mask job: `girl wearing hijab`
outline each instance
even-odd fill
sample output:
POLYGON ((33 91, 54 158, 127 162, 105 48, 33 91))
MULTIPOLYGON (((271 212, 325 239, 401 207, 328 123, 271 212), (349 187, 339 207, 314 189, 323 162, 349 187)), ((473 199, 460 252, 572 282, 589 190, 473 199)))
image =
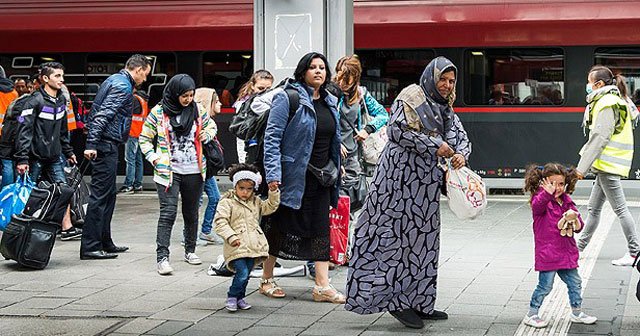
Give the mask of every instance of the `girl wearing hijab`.
POLYGON ((187 263, 195 265, 201 264, 201 260, 195 253, 198 219, 198 207, 206 174, 206 164, 201 145, 210 141, 216 136, 215 123, 211 120, 205 108, 194 102, 195 82, 188 74, 177 74, 169 81, 164 90, 161 102, 153 108, 143 126, 139 141, 143 155, 154 167, 154 176, 160 203, 160 212, 157 231, 157 272, 162 275, 172 274, 173 270, 169 263, 169 249, 171 232, 176 218, 179 193, 182 197, 182 212, 184 220, 185 254, 184 259, 187 263), (153 141, 157 136, 157 144, 154 150, 153 141))
MULTIPOLYGON (((213 219, 216 211, 217 205, 221 197, 215 176, 213 176, 213 172, 208 172, 204 186, 204 190, 208 197, 208 201, 203 220, 201 230, 197 246, 202 241, 204 246, 208 244, 221 245, 225 242, 212 230, 213 219)), ((210 88, 203 87, 196 89, 194 99, 196 103, 200 104, 205 108, 215 127, 217 127, 213 119, 216 115, 220 113, 221 107, 221 103, 215 90, 210 88)))
POLYGON ((440 186, 444 175, 437 165, 440 158, 452 158, 453 167, 457 169, 463 166, 470 151, 468 141, 462 141, 461 136, 464 132, 451 107, 454 97, 457 70, 451 61, 443 57, 438 57, 429 63, 421 77, 419 85, 413 84, 403 90, 394 102, 388 127, 389 141, 382 153, 361 214, 356 225, 353 248, 347 280, 347 296, 346 309, 360 314, 369 314, 387 311, 407 327, 414 328, 424 328, 423 319, 447 319, 447 313, 434 310, 439 249, 440 218, 439 212, 440 186))

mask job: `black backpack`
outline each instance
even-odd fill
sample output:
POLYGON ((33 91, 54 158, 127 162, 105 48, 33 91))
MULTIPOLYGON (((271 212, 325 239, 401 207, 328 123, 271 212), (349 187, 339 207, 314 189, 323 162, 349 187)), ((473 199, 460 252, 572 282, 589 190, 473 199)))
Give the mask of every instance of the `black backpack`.
MULTIPOLYGON (((247 139, 241 138, 250 142, 247 152, 247 159, 246 163, 261 166, 264 153, 264 138, 266 127, 270 112, 270 109, 260 114, 256 113, 249 108, 255 96, 248 100, 243 104, 239 113, 234 118, 229 128, 232 133, 237 135, 232 128, 235 121, 236 130, 242 130, 247 139), (244 120, 244 124, 240 125, 240 120, 244 120), (243 115, 243 110, 247 113, 243 115)), ((299 96, 296 88, 286 88, 285 91, 289 101, 289 111, 288 122, 292 119, 296 112, 299 106, 299 96)))

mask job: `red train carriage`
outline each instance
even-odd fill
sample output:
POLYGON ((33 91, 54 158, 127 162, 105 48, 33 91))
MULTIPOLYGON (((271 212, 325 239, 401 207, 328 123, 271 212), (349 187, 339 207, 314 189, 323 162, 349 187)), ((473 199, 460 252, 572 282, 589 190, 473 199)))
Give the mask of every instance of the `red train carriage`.
MULTIPOLYGON (((577 153, 584 139, 580 124, 584 107, 584 88, 586 72, 594 64, 604 64, 627 76, 633 93, 640 87, 640 1, 588 0, 502 0, 378 1, 354 0, 355 47, 364 65, 363 81, 379 100, 389 105, 401 87, 417 80, 423 68, 433 56, 442 55, 451 58, 460 68, 456 107, 474 144, 471 166, 486 176, 520 177, 527 162, 544 162, 552 160, 568 163, 577 163, 577 153)), ((82 1, 6 0, 0 4, 1 35, 0 63, 12 77, 28 76, 40 62, 53 59, 63 62, 67 68, 67 84, 89 103, 103 79, 121 67, 127 56, 134 52, 141 52, 154 57, 154 69, 146 88, 151 94, 152 103, 157 102, 166 79, 177 72, 188 72, 202 85, 228 90, 233 94, 252 71, 252 1, 150 0, 146 1, 108 0, 82 1)), ((235 160, 235 142, 225 130, 231 116, 227 113, 218 118, 228 161, 235 160)), ((640 179, 640 164, 636 157, 631 178, 640 179)))

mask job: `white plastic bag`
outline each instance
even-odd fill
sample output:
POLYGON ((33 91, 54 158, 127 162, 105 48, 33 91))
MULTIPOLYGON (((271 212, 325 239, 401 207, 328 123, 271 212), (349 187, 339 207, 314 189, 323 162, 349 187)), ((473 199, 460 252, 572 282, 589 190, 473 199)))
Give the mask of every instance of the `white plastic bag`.
POLYGON ((467 167, 464 167, 457 170, 453 169, 449 160, 446 175, 446 184, 449 207, 454 214, 460 219, 474 219, 483 214, 487 204, 487 197, 485 184, 482 180, 480 176, 467 167))

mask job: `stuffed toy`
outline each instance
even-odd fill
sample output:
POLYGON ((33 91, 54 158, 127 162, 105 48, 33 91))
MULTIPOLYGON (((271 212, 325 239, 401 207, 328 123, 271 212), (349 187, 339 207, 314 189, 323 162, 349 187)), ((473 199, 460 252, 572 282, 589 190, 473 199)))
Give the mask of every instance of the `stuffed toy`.
POLYGON ((581 230, 581 225, 580 221, 578 217, 578 213, 572 210, 567 210, 563 215, 563 217, 559 220, 558 224, 558 228, 560 231, 561 236, 565 236, 572 237, 574 232, 581 230))

